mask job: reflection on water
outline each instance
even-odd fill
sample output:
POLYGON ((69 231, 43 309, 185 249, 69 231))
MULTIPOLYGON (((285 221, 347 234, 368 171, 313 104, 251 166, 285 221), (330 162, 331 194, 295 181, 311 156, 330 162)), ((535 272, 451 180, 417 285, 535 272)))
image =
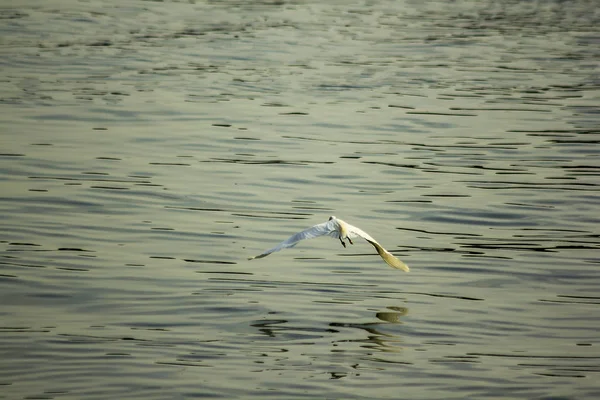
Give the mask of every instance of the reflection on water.
POLYGON ((4 74, 0 82, 4 140, 0 155, 0 288, 1 341, 0 398, 299 398, 396 399, 399 393, 408 398, 599 398, 598 361, 600 181, 598 111, 598 14, 588 1, 420 2, 411 1, 345 4, 337 2, 145 2, 122 7, 106 2, 86 3, 66 1, 40 4, 27 1, 0 10, 4 74), (251 264, 245 260, 283 237, 333 214, 357 223, 412 267, 410 274, 398 274, 363 247, 342 248, 328 241, 313 241, 251 264))

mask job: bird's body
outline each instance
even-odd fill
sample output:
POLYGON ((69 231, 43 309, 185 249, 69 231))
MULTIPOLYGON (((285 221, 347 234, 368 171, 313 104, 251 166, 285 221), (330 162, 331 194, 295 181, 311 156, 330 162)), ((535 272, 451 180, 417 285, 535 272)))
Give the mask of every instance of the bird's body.
POLYGON ((315 225, 305 230, 293 235, 278 245, 254 257, 248 258, 251 260, 265 257, 274 252, 293 247, 302 240, 309 239, 321 236, 331 236, 340 240, 343 246, 346 247, 345 239, 352 245, 352 238, 361 237, 374 246, 378 253, 387 264, 394 268, 409 272, 409 267, 386 250, 374 239, 370 235, 358 228, 334 216, 331 216, 327 222, 315 225))

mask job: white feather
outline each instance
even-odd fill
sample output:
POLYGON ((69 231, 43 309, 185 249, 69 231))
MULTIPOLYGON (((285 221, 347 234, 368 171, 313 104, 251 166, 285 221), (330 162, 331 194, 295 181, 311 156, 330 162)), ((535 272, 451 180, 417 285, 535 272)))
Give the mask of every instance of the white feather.
POLYGON ((361 237, 374 246, 378 253, 387 264, 394 268, 409 272, 409 267, 390 253, 368 234, 359 228, 349 224, 332 215, 327 222, 315 225, 307 229, 293 235, 276 246, 254 257, 249 258, 249 260, 261 258, 265 257, 274 252, 293 247, 301 241, 307 239, 328 235, 341 240, 345 247, 345 239, 352 243, 350 239, 357 237, 361 237))

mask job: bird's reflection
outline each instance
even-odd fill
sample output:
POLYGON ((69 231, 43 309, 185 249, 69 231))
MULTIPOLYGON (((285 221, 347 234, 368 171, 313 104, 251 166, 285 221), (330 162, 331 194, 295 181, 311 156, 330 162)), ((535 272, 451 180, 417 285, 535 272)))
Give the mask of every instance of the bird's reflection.
POLYGON ((383 332, 380 328, 388 324, 402 324, 401 317, 408 315, 408 308, 396 306, 389 306, 385 308, 391 311, 376 312, 375 317, 382 322, 362 323, 342 323, 334 322, 330 323, 330 327, 338 327, 355 328, 363 330, 368 333, 367 337, 363 339, 356 339, 337 341, 338 342, 348 342, 361 343, 361 347, 375 349, 386 352, 396 352, 401 350, 397 343, 401 341, 398 335, 383 332))
POLYGON ((391 324, 402 324, 402 318, 408 314, 408 308, 399 306, 388 306, 385 311, 376 312, 374 315, 378 321, 374 322, 360 323, 348 322, 330 322, 327 329, 322 328, 291 326, 289 320, 283 319, 266 319, 252 322, 251 326, 257 328, 260 333, 268 337, 273 338, 284 336, 288 336, 292 338, 310 338, 325 337, 333 334, 335 335, 343 333, 340 328, 353 328, 361 330, 367 333, 366 337, 360 338, 333 340, 332 343, 336 348, 342 343, 357 343, 364 348, 387 352, 398 352, 402 348, 397 344, 402 341, 399 335, 394 333, 390 333, 390 328, 385 331, 384 326, 391 324))
POLYGON ((404 307, 391 306, 386 308, 393 311, 379 312, 375 314, 376 318, 377 318, 385 322, 394 323, 402 323, 400 318, 408 314, 408 308, 404 307))

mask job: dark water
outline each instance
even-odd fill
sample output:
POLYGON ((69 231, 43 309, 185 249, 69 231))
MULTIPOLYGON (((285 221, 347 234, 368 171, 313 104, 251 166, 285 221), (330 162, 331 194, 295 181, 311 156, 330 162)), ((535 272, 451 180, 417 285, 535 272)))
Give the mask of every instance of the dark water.
POLYGON ((0 6, 1 57, 0 240, 0 399, 206 398, 291 399, 481 399, 485 398, 590 399, 600 398, 600 105, 600 9, 595 1, 516 1, 246 2, 28 1, 0 6), (317 239, 260 260, 246 260, 304 228, 325 221, 331 213, 364 229, 412 268, 408 274, 387 267, 365 241, 344 250, 334 239, 317 239))

